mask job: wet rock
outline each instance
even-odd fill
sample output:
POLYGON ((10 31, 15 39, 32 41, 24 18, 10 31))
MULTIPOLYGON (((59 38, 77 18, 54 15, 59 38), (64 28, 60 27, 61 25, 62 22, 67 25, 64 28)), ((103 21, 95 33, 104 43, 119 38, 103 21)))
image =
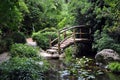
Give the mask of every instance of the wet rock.
POLYGON ((120 57, 118 53, 115 51, 111 49, 103 49, 103 50, 97 53, 95 57, 96 61, 100 63, 105 63, 105 64, 111 61, 120 61, 120 57))

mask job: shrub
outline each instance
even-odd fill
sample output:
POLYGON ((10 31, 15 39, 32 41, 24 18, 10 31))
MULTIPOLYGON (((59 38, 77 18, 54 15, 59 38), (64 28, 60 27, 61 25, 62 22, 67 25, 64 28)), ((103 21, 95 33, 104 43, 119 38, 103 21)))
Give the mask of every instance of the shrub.
POLYGON ((98 38, 97 36, 100 36, 100 34, 96 36, 96 33, 95 36, 95 43, 93 44, 93 48, 97 48, 98 50, 99 51, 103 49, 112 49, 118 52, 119 54, 120 50, 120 44, 116 43, 115 43, 114 39, 111 38, 108 34, 104 33, 103 34, 102 32, 101 37, 98 38))
POLYGON ((49 39, 46 38, 48 37, 46 37, 41 34, 35 34, 31 37, 34 38, 32 39, 36 41, 38 46, 43 49, 45 50, 46 49, 49 47, 49 39))
POLYGON ((111 62, 110 64, 109 62, 108 68, 113 72, 120 72, 120 63, 118 62, 111 62))
POLYGON ((10 50, 10 46, 13 44, 13 40, 10 38, 6 38, 2 40, 0 40, 0 53, 2 53, 6 51, 9 51, 10 50))
POLYGON ((1 40, 0 41, 0 53, 1 53, 5 51, 6 51, 6 45, 5 41, 1 40))
POLYGON ((10 53, 12 57, 17 57, 15 56, 24 57, 37 57, 38 51, 38 49, 31 46, 30 46, 23 44, 13 44, 11 47, 10 53))
POLYGON ((23 58, 16 57, 12 58, 8 61, 5 62, 0 65, 0 80, 42 80, 43 74, 43 73, 47 71, 49 66, 45 64, 44 66, 44 64, 42 65, 39 64, 31 58, 32 59, 28 58, 30 59, 26 58, 23 58))
POLYGON ((67 63, 71 62, 71 61, 73 57, 74 51, 72 47, 69 47, 65 49, 65 56, 66 54, 65 59, 66 64, 67 63))
POLYGON ((16 43, 26 43, 26 39, 23 33, 19 32, 15 32, 14 34, 13 32, 12 38, 15 44, 16 43))
POLYGON ((45 50, 45 49, 49 48, 49 40, 51 39, 52 40, 56 38, 57 38, 57 34, 54 32, 44 32, 44 33, 40 31, 39 32, 33 33, 32 37, 34 41, 35 40, 37 42, 38 46, 45 50))
POLYGON ((114 40, 110 38, 107 34, 103 34, 101 38, 96 41, 97 45, 96 43, 96 47, 97 47, 99 51, 103 49, 110 48, 111 48, 113 43, 114 43, 114 40))

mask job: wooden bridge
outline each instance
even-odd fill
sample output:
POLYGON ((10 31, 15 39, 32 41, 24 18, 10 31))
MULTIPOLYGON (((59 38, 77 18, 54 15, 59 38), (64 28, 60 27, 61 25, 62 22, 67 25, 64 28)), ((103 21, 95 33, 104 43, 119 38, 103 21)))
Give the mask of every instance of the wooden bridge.
POLYGON ((58 31, 58 37, 55 39, 51 41, 50 42, 50 48, 48 49, 47 50, 48 53, 53 53, 51 54, 57 53, 61 54, 64 50, 64 49, 73 44, 86 42, 90 42, 91 40, 91 28, 89 26, 85 25, 78 25, 80 26, 66 27, 58 31), (56 42, 58 43, 55 43, 56 42))

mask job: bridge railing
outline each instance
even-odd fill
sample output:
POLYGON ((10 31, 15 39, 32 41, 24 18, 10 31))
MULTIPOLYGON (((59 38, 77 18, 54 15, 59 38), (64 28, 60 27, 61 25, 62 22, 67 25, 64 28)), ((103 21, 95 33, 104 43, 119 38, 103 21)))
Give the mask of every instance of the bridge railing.
POLYGON ((59 53, 61 53, 61 50, 60 45, 66 40, 71 37, 72 37, 74 41, 74 45, 75 43, 76 35, 79 35, 79 38, 82 38, 82 35, 87 34, 91 34, 91 29, 89 29, 89 32, 87 33, 83 33, 82 30, 84 28, 89 28, 87 25, 80 25, 78 26, 66 27, 62 29, 58 30, 57 35, 58 33, 58 37, 51 41, 50 42, 50 47, 54 46, 53 45, 53 43, 57 42, 58 50, 59 53), (67 32, 68 31, 71 33, 67 34, 67 32), (64 39, 61 39, 61 35, 63 38, 64 39), (77 30, 78 30, 78 31, 77 32, 77 30))

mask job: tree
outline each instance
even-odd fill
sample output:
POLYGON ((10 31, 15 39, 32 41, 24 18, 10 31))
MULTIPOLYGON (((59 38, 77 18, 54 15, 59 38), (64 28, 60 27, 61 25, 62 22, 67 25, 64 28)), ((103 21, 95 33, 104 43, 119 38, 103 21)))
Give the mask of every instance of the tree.
POLYGON ((0 28, 2 31, 4 33, 12 31, 15 31, 19 29, 21 21, 23 20, 23 12, 28 12, 28 10, 26 4, 25 5, 24 0, 3 0, 5 1, 0 0, 0 14, 1 18, 0 19, 0 28))

